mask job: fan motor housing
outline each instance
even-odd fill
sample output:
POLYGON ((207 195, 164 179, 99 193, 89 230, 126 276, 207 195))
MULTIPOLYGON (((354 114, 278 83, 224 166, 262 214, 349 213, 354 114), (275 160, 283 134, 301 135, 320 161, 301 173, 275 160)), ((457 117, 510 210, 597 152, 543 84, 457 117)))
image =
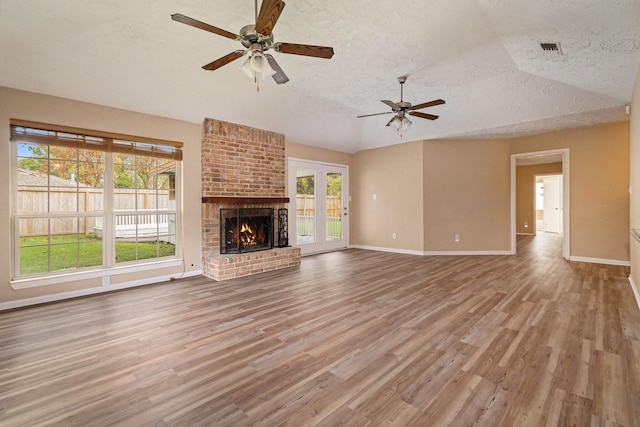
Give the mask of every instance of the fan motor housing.
POLYGON ((241 44, 246 48, 251 48, 253 44, 259 43, 263 47, 263 51, 269 49, 273 44, 274 39, 272 33, 268 36, 264 36, 260 34, 255 31, 255 25, 249 24, 242 27, 239 33, 241 44))

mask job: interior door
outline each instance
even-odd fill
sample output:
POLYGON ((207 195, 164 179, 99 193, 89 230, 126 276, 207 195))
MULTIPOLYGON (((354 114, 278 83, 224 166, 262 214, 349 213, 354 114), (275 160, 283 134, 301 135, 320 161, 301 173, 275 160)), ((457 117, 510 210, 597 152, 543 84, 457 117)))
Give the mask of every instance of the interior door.
POLYGON ((288 185, 290 198, 289 220, 290 240, 292 245, 300 247, 303 255, 313 253, 346 248, 348 244, 348 167, 344 166, 319 163, 294 159, 289 160, 289 181, 288 185))
POLYGON ((544 190, 544 232, 562 233, 562 205, 561 180, 559 176, 543 178, 544 190))

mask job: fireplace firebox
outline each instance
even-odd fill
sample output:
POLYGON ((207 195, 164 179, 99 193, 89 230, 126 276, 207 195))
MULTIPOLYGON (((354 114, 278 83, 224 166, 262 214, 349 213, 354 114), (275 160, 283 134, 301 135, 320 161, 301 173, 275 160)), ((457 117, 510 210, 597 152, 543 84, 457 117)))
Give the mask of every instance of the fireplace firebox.
POLYGON ((274 208, 224 208, 220 210, 220 254, 233 254, 273 249, 274 231, 274 208))

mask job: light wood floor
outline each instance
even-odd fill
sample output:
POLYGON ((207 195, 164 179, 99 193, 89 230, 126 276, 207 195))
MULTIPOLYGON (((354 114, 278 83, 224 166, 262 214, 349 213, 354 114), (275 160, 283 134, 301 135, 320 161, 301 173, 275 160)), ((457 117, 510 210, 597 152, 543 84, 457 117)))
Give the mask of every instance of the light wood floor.
POLYGON ((563 261, 558 236, 518 237, 518 256, 426 257, 354 250, 305 257, 302 267, 219 283, 201 277, 13 311, 0 314, 0 426, 63 425, 187 426, 224 425, 473 426, 640 426, 640 315, 627 279, 628 268, 563 261))

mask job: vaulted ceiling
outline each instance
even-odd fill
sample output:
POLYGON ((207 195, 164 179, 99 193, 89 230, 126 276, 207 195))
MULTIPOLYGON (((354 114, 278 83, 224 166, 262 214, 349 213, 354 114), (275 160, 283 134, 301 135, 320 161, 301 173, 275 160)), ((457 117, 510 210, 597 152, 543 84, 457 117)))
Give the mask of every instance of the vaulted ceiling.
POLYGON ((280 86, 270 79, 261 82, 260 92, 239 68, 242 58, 212 72, 200 68, 213 60, 242 47, 240 43, 171 20, 170 15, 177 12, 235 33, 254 20, 254 0, 0 0, 0 85, 198 123, 209 117, 284 133, 288 140, 348 152, 420 139, 509 137, 572 127, 627 120, 625 108, 629 103, 640 60, 640 0, 348 0, 288 0, 273 33, 277 41, 334 47, 335 54, 331 60, 272 53, 291 80, 280 86), (399 100, 398 76, 407 75, 403 99, 416 104, 443 97, 447 103, 422 111, 441 116, 436 122, 412 117, 413 125, 402 137, 386 124, 391 116, 384 115, 357 119, 358 115, 388 111, 380 99, 399 100), (540 42, 559 42, 561 53, 542 51, 540 42))

